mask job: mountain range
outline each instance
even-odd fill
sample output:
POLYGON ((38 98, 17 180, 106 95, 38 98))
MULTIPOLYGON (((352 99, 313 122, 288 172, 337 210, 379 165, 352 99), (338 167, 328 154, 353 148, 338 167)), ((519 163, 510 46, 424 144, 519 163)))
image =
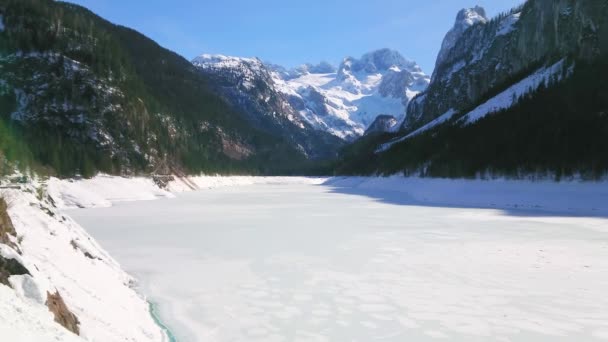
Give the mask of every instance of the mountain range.
POLYGON ((608 7, 604 1, 532 0, 490 19, 481 6, 461 10, 443 42, 431 77, 397 51, 382 48, 357 58, 347 57, 337 66, 324 62, 288 69, 259 59, 204 54, 190 61, 164 48, 138 32, 111 23, 80 6, 48 0, 4 0, 0 5, 0 173, 9 174, 16 168, 60 176, 91 175, 101 172, 114 174, 187 173, 238 173, 261 174, 327 173, 385 174, 398 173, 470 178, 484 174, 589 174, 592 178, 608 170, 606 136, 604 67, 608 46, 608 7))
POLYGON ((366 54, 359 58, 346 57, 337 68, 326 62, 322 62, 316 65, 308 64, 293 69, 289 69, 254 58, 246 58, 204 54, 194 59, 193 64, 210 77, 214 78, 221 87, 227 100, 246 112, 253 112, 250 108, 254 105, 263 103, 265 113, 283 113, 287 119, 301 127, 307 126, 316 131, 326 132, 346 141, 351 141, 361 136, 378 115, 392 115, 399 121, 403 120, 406 108, 410 100, 428 86, 430 79, 415 62, 407 60, 399 52, 388 49, 381 49, 366 54), (246 105, 243 99, 244 94, 251 95, 250 100, 246 105))

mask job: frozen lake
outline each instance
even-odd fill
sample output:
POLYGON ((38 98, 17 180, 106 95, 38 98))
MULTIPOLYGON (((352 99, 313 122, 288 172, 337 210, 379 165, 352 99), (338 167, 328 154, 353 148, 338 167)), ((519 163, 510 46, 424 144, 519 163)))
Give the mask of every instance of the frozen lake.
POLYGON ((158 305, 160 316, 181 342, 210 341, 434 341, 442 338, 452 341, 608 341, 608 220, 604 218, 566 217, 489 209, 457 208, 407 205, 374 197, 351 194, 324 185, 254 185, 213 189, 179 195, 177 199, 123 203, 110 208, 69 211, 70 215, 85 227, 140 283, 142 292, 158 305))

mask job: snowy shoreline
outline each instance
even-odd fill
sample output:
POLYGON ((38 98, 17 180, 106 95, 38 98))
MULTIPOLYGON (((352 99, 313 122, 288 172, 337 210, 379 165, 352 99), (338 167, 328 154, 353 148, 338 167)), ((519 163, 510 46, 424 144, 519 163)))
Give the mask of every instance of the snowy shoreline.
POLYGON ((101 175, 91 179, 77 180, 61 180, 53 178, 48 181, 48 192, 58 208, 63 209, 108 207, 121 202, 175 198, 179 193, 231 186, 263 185, 307 184, 326 187, 331 191, 348 193, 356 195, 373 197, 393 204, 498 209, 581 216, 608 216, 608 181, 586 181, 574 180, 557 182, 550 180, 513 180, 503 179, 481 180, 429 178, 395 176, 385 177, 267 177, 245 176, 193 176, 186 179, 177 178, 169 183, 166 189, 161 189, 149 178, 129 178, 101 175))

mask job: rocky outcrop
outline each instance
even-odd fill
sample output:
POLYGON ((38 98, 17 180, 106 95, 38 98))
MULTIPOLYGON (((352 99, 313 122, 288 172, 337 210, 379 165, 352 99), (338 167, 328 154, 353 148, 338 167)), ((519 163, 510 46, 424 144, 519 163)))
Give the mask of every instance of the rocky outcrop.
POLYGON ((14 259, 5 258, 0 254, 0 284, 2 284, 11 287, 9 280, 10 277, 14 275, 29 275, 30 273, 18 260, 14 259))
POLYGON ((394 116, 390 115, 379 115, 373 123, 369 126, 364 135, 369 135, 380 134, 394 131, 394 130, 398 125, 398 120, 394 116))
POLYGON ((0 244, 4 244, 17 249, 17 247, 13 240, 16 236, 16 232, 12 222, 8 214, 8 205, 5 199, 0 197, 0 244))
POLYGON ((68 308, 59 292, 55 292, 54 294, 47 292, 47 300, 46 304, 51 312, 54 314, 55 321, 70 331, 77 335, 81 334, 79 326, 80 323, 78 319, 68 308))
POLYGON ((552 63, 567 56, 584 60, 591 60, 608 52, 608 1, 579 0, 529 0, 523 5, 488 21, 484 18, 485 12, 480 8, 465 10, 459 13, 455 26, 447 36, 437 62, 436 69, 428 89, 417 97, 410 103, 402 129, 409 131, 416 129, 431 121, 450 109, 461 111, 476 105, 490 92, 512 81, 517 75, 525 72, 541 62, 552 63), (475 22, 467 21, 471 16, 480 19, 475 22))
MULTIPOLYGON (((443 65, 449 54, 463 34, 472 26, 480 23, 485 24, 488 20, 485 9, 477 5, 476 7, 468 9, 463 9, 457 14, 456 21, 453 27, 446 35, 442 43, 442 45, 436 61, 436 66, 443 65)), ((435 79, 436 70, 433 76, 435 79)))

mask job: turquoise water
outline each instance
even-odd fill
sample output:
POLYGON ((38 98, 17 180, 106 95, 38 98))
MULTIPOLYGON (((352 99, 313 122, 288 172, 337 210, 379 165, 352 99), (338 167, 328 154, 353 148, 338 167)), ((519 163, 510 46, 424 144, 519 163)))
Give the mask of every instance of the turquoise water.
POLYGON ((168 338, 168 342, 177 342, 177 340, 169 328, 164 324, 159 316, 157 308, 157 304, 156 304, 149 302, 149 310, 152 317, 156 324, 164 331, 168 338))

